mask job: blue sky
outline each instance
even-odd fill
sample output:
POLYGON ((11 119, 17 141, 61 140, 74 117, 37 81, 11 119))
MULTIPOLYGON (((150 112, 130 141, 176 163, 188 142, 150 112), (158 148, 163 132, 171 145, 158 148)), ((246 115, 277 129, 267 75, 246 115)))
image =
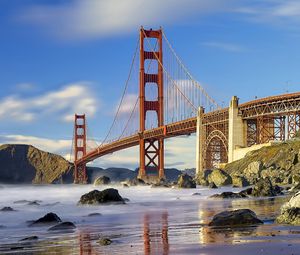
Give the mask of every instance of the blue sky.
MULTIPOLYGON (((265 96, 297 91, 300 87, 300 74, 299 70, 300 56, 300 2, 295 0, 210 0, 189 0, 181 1, 175 0, 153 1, 139 0, 65 0, 0 0, 0 85, 0 143, 31 143, 40 148, 65 155, 70 152, 70 140, 72 136, 72 116, 74 112, 87 112, 89 127, 95 138, 103 139, 109 127, 127 77, 140 26, 157 28, 162 25, 168 38, 183 61, 193 75, 220 104, 227 105, 232 95, 240 97, 242 102, 265 96)), ((192 136, 167 141, 167 166, 175 166, 179 168, 191 167, 195 165, 194 148, 196 139, 192 136), (186 155, 178 162, 178 153, 186 155)), ((101 166, 125 166, 134 168, 137 163, 137 148, 108 156, 94 163, 101 166)))

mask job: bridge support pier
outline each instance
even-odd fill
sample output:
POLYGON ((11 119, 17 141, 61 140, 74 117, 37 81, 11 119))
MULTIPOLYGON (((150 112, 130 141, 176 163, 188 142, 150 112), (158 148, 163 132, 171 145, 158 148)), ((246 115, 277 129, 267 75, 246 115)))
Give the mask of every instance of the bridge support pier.
POLYGON ((234 161, 234 151, 237 146, 241 147, 245 147, 246 145, 246 141, 247 123, 243 121, 242 117, 239 113, 238 104, 238 100, 237 96, 233 96, 231 100, 229 108, 229 112, 228 141, 228 163, 234 161))
POLYGON ((197 118, 196 137, 196 176, 199 176, 204 170, 204 158, 205 140, 205 127, 203 124, 203 119, 204 109, 203 107, 199 107, 197 114, 197 118))

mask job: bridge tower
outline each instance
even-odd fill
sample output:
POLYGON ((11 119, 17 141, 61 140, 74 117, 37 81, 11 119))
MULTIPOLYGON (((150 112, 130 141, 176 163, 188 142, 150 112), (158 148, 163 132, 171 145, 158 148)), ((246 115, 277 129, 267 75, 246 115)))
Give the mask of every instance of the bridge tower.
MULTIPOLYGON (((158 127, 164 126, 164 119, 163 76, 163 70, 162 66, 163 62, 162 37, 162 30, 146 30, 142 27, 140 30, 140 70, 139 91, 140 113, 140 135, 145 131, 145 125, 148 111, 155 111, 157 115, 157 119, 158 127), (157 100, 153 101, 147 100, 145 93, 145 88, 147 85, 156 84, 157 88, 157 100), (145 72, 145 60, 157 61, 157 73, 149 73, 145 72), (144 46, 149 44, 149 38, 152 39, 157 40, 158 46, 158 51, 154 52, 152 50, 146 51, 144 46)), ((149 171, 155 169, 159 179, 164 178, 164 141, 162 137, 156 140, 152 139, 145 139, 142 134, 140 141, 140 157, 139 178, 143 179, 150 178, 149 171)))
POLYGON ((85 155, 86 155, 86 119, 85 114, 81 115, 75 114, 74 133, 74 152, 75 156, 74 163, 74 183, 78 183, 83 184, 87 183, 86 165, 85 163, 81 164, 77 164, 76 162, 85 155))

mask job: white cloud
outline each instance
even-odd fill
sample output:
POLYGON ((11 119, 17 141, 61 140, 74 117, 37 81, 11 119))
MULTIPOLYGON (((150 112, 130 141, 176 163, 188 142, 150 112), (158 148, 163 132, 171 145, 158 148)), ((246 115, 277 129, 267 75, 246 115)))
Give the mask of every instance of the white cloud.
MULTIPOLYGON (((0 143, 3 144, 29 144, 34 146, 42 150, 54 153, 59 153, 59 154, 64 156, 65 155, 69 156, 68 152, 71 150, 71 146, 72 142, 71 140, 59 140, 37 137, 33 136, 29 136, 14 134, 10 134, 12 135, 0 135, 0 143)), ((69 157, 65 159, 69 160, 69 157)))
POLYGON ((189 17, 193 15, 206 14, 214 12, 230 10, 237 0, 209 0, 187 0, 183 1, 173 0, 153 0, 151 1, 145 0, 75 0, 64 4, 54 5, 36 5, 24 11, 21 15, 21 20, 26 21, 45 28, 52 33, 62 38, 88 38, 100 37, 135 31, 142 25, 149 26, 156 26, 180 20, 185 17, 189 17))
POLYGON ((13 95, 0 99, 0 119, 6 119, 16 121, 25 121, 29 122, 46 115, 58 113, 62 121, 73 121, 74 113, 85 113, 90 117, 94 115, 96 111, 96 100, 91 92, 87 83, 76 83, 74 84, 70 84, 56 91, 52 91, 30 98, 23 98, 18 95, 13 95))
MULTIPOLYGON (((191 168, 195 167, 195 136, 183 136, 165 140, 165 167, 168 168, 175 167, 179 169, 191 168)), ((73 155, 70 156, 72 141, 65 139, 51 139, 47 138, 14 134, 10 134, 8 135, 0 135, 0 144, 30 144, 42 150, 58 154, 69 160, 73 161, 73 155)), ((139 166, 139 147, 138 146, 110 154, 93 161, 90 165, 98 166, 106 168, 111 167, 124 167, 134 169, 139 166)))
MULTIPOLYGON (((137 94, 126 94, 123 99, 122 105, 121 106, 119 110, 119 114, 123 115, 124 114, 130 114, 134 108, 136 104, 138 96, 137 94)), ((118 108, 116 108, 115 111, 116 113, 118 110, 118 108)))
POLYGON ((225 51, 234 52, 242 52, 246 50, 245 48, 241 46, 236 44, 220 42, 216 42, 212 41, 213 42, 203 42, 202 45, 209 47, 220 49, 225 51))
MULTIPOLYGON (((170 168, 174 167, 180 169, 191 168, 195 168, 195 160, 196 158, 195 153, 196 143, 195 136, 182 136, 177 138, 165 139, 165 167, 170 168)), ((94 161, 94 164, 104 168, 115 166, 116 167, 126 167, 132 169, 134 169, 139 166, 139 146, 128 149, 110 154, 103 157, 94 161)))

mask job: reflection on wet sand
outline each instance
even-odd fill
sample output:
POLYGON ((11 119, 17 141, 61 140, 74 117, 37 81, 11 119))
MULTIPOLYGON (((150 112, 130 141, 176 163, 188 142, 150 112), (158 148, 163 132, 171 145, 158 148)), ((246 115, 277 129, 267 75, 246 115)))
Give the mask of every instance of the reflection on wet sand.
POLYGON ((148 213, 144 215, 144 226, 143 230, 144 252, 145 255, 156 254, 168 255, 169 253, 168 229, 168 213, 166 212, 161 213, 163 214, 148 214, 148 213))
POLYGON ((284 234, 286 232, 274 230, 274 225, 254 226, 239 227, 233 228, 218 228, 208 227, 207 225, 214 215, 225 210, 234 210, 247 208, 253 210, 263 220, 268 220, 271 224, 273 219, 276 217, 276 213, 280 212, 280 206, 289 198, 285 197, 279 197, 277 198, 255 199, 251 199, 221 200, 220 203, 223 204, 223 208, 216 207, 215 201, 206 201, 205 206, 199 205, 198 215, 201 226, 199 232, 199 240, 200 244, 219 243, 235 244, 254 241, 255 240, 257 241, 258 237, 266 237, 270 242, 279 233, 284 234))
POLYGON ((91 236, 89 232, 85 231, 80 231, 79 236, 79 247, 80 255, 94 255, 98 254, 94 249, 91 242, 91 236))

